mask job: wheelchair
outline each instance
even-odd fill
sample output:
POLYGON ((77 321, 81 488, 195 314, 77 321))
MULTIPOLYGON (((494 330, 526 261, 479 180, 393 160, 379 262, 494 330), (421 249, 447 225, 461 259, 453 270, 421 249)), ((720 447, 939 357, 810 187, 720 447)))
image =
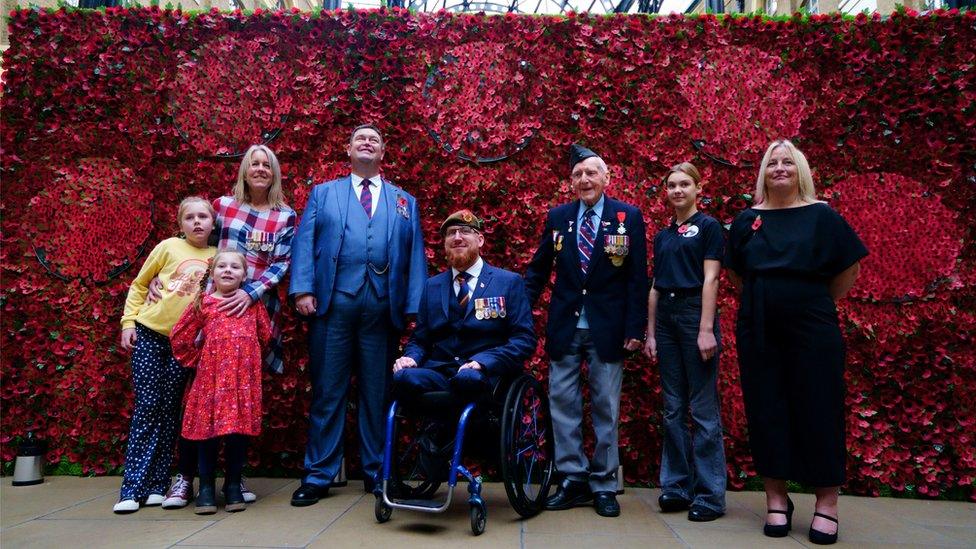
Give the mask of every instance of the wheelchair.
POLYGON ((373 511, 379 524, 389 521, 394 509, 440 514, 450 507, 459 475, 468 481, 468 499, 471 528, 474 535, 483 534, 487 523, 487 508, 481 496, 482 480, 461 463, 463 451, 485 458, 498 466, 510 504, 521 517, 530 518, 542 510, 550 489, 554 467, 553 439, 548 397, 539 381, 524 373, 498 382, 491 395, 475 402, 462 402, 446 391, 429 392, 419 397, 414 405, 403 406, 395 400, 389 407, 386 424, 386 438, 380 482, 382 494, 378 494, 373 511), (400 431, 410 426, 405 412, 420 414, 419 436, 408 443, 400 431), (444 499, 432 499, 445 480, 448 488, 444 499), (450 439, 452 425, 456 416, 456 430, 450 439))

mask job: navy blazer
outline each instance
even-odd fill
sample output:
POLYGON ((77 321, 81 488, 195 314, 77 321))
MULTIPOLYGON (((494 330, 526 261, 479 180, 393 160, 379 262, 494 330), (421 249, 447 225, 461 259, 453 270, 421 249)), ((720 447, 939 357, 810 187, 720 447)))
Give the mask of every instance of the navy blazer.
MULTIPOLYGON (((352 191, 351 176, 316 185, 310 194, 297 231, 292 243, 290 296, 312 293, 317 301, 316 316, 323 316, 328 311, 334 289, 338 255, 342 246, 349 196, 352 191)), ((390 318, 397 329, 402 330, 406 323, 406 315, 416 314, 427 271, 423 237, 417 204, 413 196, 384 179, 381 197, 385 200, 388 219, 388 233, 390 318)))
POLYGON ((549 210, 540 244, 529 264, 525 277, 530 301, 535 304, 549 282, 552 269, 557 271, 548 314, 546 349, 551 359, 557 360, 563 357, 571 345, 581 310, 584 306, 593 342, 600 360, 617 363, 626 355, 623 346, 626 339, 643 339, 646 331, 648 288, 645 224, 641 213, 636 207, 606 197, 587 276, 582 273, 577 246, 579 200, 549 210), (605 235, 620 235, 618 213, 623 213, 625 234, 629 236, 629 251, 620 266, 615 266, 604 249, 605 235))
POLYGON ((534 353, 537 341, 534 333, 531 310, 522 278, 515 273, 491 266, 485 262, 473 293, 459 326, 452 325, 449 316, 450 302, 455 299, 452 272, 448 270, 432 277, 426 282, 415 329, 403 355, 414 359, 419 367, 436 368, 445 366, 454 368, 473 360, 481 364, 489 377, 496 378, 523 372, 524 364, 534 353), (477 319, 474 308, 476 299, 505 297, 505 317, 477 319))

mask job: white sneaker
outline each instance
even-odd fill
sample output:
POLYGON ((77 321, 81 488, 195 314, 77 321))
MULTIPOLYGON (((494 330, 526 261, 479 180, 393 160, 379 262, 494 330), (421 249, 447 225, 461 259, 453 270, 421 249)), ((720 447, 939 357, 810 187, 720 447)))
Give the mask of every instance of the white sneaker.
POLYGON ((139 504, 136 500, 132 499, 128 499, 117 502, 113 507, 113 512, 117 514, 126 514, 135 512, 139 510, 139 504))
POLYGON ((162 504, 165 499, 166 499, 164 495, 160 494, 150 494, 147 498, 144 505, 147 506, 158 506, 162 504))
POLYGON ((240 485, 243 498, 246 503, 252 503, 256 501, 257 497, 255 493, 246 487, 245 483, 245 479, 242 475, 240 485))
POLYGON ((176 509, 185 507, 192 498, 193 490, 192 482, 185 480, 182 475, 178 474, 173 484, 168 491, 164 499, 161 503, 162 509, 176 509))

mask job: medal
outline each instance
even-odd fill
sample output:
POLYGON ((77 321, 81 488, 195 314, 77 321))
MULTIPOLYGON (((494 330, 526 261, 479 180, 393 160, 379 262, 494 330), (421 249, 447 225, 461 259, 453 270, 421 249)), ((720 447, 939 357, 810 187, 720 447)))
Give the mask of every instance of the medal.
POLYGON ((483 313, 481 309, 476 309, 475 314, 475 316, 477 320, 481 320, 484 318, 483 313))
POLYGON ((563 244, 563 235, 559 235, 555 247, 556 251, 561 251, 563 244))
POLYGON ((573 232, 573 228, 574 220, 570 220, 569 223, 568 231, 567 232, 571 233, 573 232))
POLYGON ((622 235, 626 234, 626 229, 624 225, 624 222, 626 218, 626 212, 617 212, 616 216, 619 223, 617 230, 618 234, 622 235))
POLYGON ((624 257, 622 256, 615 255, 611 257, 611 261, 614 266, 618 267, 622 266, 624 261, 624 257))

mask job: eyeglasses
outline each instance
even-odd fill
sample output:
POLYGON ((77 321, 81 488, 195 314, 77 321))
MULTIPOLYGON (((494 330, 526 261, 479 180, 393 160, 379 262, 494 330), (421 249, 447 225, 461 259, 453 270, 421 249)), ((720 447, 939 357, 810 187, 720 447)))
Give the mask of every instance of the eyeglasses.
POLYGON ((473 228, 469 226, 455 226, 453 227, 449 227, 445 232, 445 237, 448 238, 453 237, 459 233, 463 236, 469 236, 477 233, 478 231, 473 228))

